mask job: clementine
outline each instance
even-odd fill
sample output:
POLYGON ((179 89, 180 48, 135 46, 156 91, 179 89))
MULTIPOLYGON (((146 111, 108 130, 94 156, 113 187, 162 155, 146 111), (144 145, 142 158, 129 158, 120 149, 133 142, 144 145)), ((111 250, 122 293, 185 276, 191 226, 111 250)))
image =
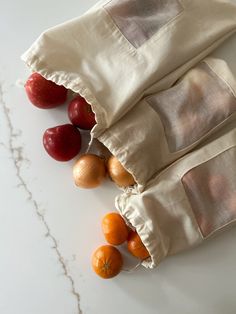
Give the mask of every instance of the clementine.
POLYGON ((149 257, 150 256, 148 251, 142 242, 141 239, 137 233, 138 232, 131 231, 133 232, 130 232, 127 243, 128 249, 131 254, 136 257, 142 260, 143 260, 149 257))
POLYGON ((118 249, 110 245, 106 245, 99 247, 94 253, 92 257, 92 266, 96 274, 105 279, 108 279, 114 277, 119 274, 122 268, 123 264, 123 259, 121 254, 118 249))
POLYGON ((119 245, 123 243, 127 240, 129 231, 128 232, 128 227, 120 214, 112 212, 105 215, 102 221, 102 228, 105 238, 109 244, 115 245, 119 245))

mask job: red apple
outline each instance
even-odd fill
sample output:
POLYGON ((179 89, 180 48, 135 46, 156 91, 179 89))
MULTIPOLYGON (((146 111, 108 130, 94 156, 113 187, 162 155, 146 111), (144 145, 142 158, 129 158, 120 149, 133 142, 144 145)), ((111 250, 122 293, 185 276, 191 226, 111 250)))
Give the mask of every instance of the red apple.
POLYGON ((91 130, 96 123, 95 116, 91 108, 91 105, 87 103, 85 99, 80 96, 76 96, 70 103, 68 107, 68 115, 71 122, 71 123, 75 125, 81 129, 87 130, 91 130))
POLYGON ((28 97, 32 104, 39 108, 44 109, 48 109, 56 107, 63 104, 66 100, 67 98, 67 90, 64 86, 60 86, 51 81, 50 81, 46 79, 38 73, 33 73, 28 79, 25 85, 25 89, 28 97))
POLYGON ((70 124, 62 125, 47 129, 43 136, 43 145, 47 152, 50 156, 58 161, 67 161, 75 157, 79 152, 81 148, 81 138, 80 131, 74 126, 70 124))

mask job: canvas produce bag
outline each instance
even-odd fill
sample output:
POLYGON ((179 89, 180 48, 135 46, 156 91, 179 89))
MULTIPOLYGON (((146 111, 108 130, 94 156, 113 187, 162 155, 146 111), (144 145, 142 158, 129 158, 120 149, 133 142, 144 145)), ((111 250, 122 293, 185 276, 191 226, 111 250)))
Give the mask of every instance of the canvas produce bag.
POLYGON ((123 194, 116 199, 116 207, 127 221, 136 229, 151 255, 150 259, 143 262, 144 266, 152 268, 156 266, 167 256, 196 245, 225 226, 233 223, 235 219, 235 197, 236 181, 232 170, 236 160, 236 132, 235 128, 236 92, 236 81, 225 61, 206 56, 236 31, 236 6, 233 1, 219 0, 146 0, 114 0, 101 1, 82 16, 48 30, 42 34, 22 57, 31 70, 38 72, 46 78, 83 96, 90 103, 95 114, 97 123, 91 132, 92 138, 97 138, 112 152, 133 175, 137 183, 134 187, 125 189, 123 194), (224 187, 225 191, 219 201, 219 192, 224 187))

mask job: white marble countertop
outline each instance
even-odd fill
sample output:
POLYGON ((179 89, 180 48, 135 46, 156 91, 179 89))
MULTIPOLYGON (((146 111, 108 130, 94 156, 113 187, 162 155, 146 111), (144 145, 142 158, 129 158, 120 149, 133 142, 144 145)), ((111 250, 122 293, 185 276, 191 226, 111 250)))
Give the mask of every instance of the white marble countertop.
MULTIPOLYGON (((42 135, 45 129, 67 121, 64 108, 41 112, 29 104, 23 89, 19 83, 19 79, 23 81, 30 75, 24 64, 20 61, 20 56, 44 29, 81 14, 95 2, 95 0, 61 2, 54 0, 31 1, 27 0, 15 1, 10 0, 1 2, 0 23, 1 55, 0 64, 0 226, 0 314, 101 314, 135 313, 140 314, 171 314, 175 313, 186 314, 235 314, 236 310, 235 288, 236 284, 236 252, 235 248, 236 228, 230 230, 195 249, 170 258, 161 264, 159 268, 152 271, 141 268, 131 273, 123 273, 111 280, 102 280, 93 273, 90 264, 91 252, 104 241, 100 228, 101 217, 107 212, 114 210, 114 196, 120 192, 109 182, 99 189, 88 191, 82 191, 75 188, 71 176, 71 163, 62 164, 54 161, 45 154, 42 145, 42 135)), ((221 55, 227 53, 231 59, 235 58, 235 74, 236 72, 236 36, 217 52, 221 55)))

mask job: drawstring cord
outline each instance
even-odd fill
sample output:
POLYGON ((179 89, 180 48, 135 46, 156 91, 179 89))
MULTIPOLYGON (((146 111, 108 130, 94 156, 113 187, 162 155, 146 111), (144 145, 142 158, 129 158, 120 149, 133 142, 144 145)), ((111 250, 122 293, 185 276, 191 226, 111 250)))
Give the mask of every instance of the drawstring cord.
POLYGON ((150 258, 150 257, 145 258, 147 259, 142 260, 137 264, 133 267, 129 269, 122 269, 122 272, 131 273, 141 266, 144 261, 150 258))
POLYGON ((94 138, 91 134, 91 138, 86 151, 85 154, 88 154, 91 148, 94 141, 94 138))
POLYGON ((143 261, 141 261, 133 267, 129 269, 122 269, 123 272, 127 272, 130 273, 134 271, 140 266, 141 266, 141 265, 143 261))

